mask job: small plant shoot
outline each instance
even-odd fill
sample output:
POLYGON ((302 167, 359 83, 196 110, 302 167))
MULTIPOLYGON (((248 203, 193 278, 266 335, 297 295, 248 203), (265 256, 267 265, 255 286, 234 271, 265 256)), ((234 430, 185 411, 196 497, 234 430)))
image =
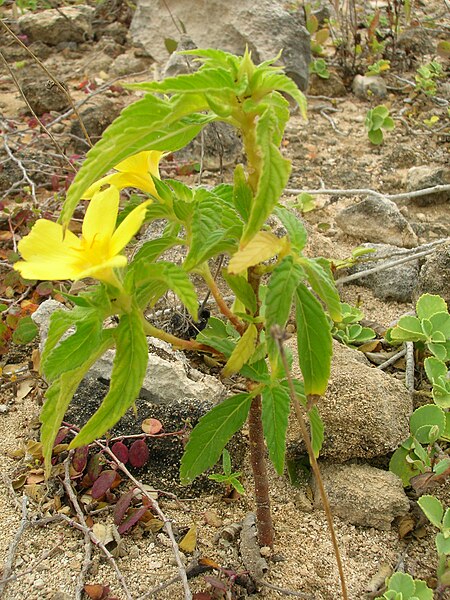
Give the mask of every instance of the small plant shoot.
MULTIPOLYGON (((285 371, 278 344, 271 334, 274 327, 283 330, 292 311, 296 313, 299 362, 304 381, 295 381, 295 396, 307 409, 313 435, 312 446, 318 455, 324 430, 315 403, 327 388, 332 350, 330 322, 340 323, 342 309, 328 260, 303 255, 307 234, 303 223, 279 202, 292 168, 280 149, 289 114, 289 95, 306 115, 306 100, 294 83, 271 60, 255 65, 248 51, 241 58, 220 50, 184 51, 201 63, 197 72, 131 86, 145 95, 121 113, 90 152, 70 187, 58 224, 41 218, 18 246, 23 259, 14 265, 24 278, 49 280, 94 278, 97 282, 71 298, 73 309, 53 313, 40 367, 49 384, 41 417, 41 435, 46 472, 50 473, 53 444, 68 405, 87 371, 107 349, 116 349, 109 391, 98 409, 70 443, 69 449, 83 447, 108 432, 134 403, 139 394, 148 363, 147 335, 157 337, 180 349, 207 352, 224 360, 223 376, 239 373, 246 379, 246 391, 232 395, 204 415, 191 432, 181 464, 181 481, 187 483, 214 466, 223 453, 225 478, 237 489, 241 486, 224 453, 225 445, 248 419, 251 443, 260 543, 272 546, 273 535, 267 491, 259 493, 266 478, 264 462, 265 444, 277 472, 283 474, 290 399, 285 371), (207 124, 220 121, 235 127, 242 140, 247 165, 237 165, 232 182, 211 187, 190 187, 175 179, 160 180, 159 163, 165 154, 184 148, 207 124), (219 317, 212 317, 196 339, 185 340, 156 327, 146 318, 146 310, 172 289, 194 321, 198 320, 199 300, 191 276, 201 277, 216 301, 219 317), (142 225, 163 218, 167 224, 161 236, 144 243, 130 261, 123 251, 142 225), (222 277, 237 300, 228 307, 212 273, 212 267, 224 255, 222 277), (89 199, 80 237, 69 231, 71 217, 81 199, 89 199), (120 210, 120 191, 125 188, 137 189, 146 196, 136 196, 130 207, 120 210), (280 219, 287 233, 279 239, 264 226, 273 213, 280 219), (165 250, 177 247, 184 257, 180 265, 160 258, 165 250), (105 320, 113 316, 115 325, 104 328, 105 320)), ((116 445, 112 451, 138 468, 148 460, 148 448, 143 440, 130 446, 116 445)))

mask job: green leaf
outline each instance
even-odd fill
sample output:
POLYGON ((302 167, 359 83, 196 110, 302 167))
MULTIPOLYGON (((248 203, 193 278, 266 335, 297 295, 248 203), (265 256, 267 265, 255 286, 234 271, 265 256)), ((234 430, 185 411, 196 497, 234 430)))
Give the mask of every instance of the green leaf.
POLYGON ((287 231, 292 248, 297 252, 300 253, 306 245, 307 239, 307 232, 305 227, 301 220, 296 217, 293 212, 281 206, 277 206, 274 211, 276 215, 280 220, 287 231))
POLYGON ((341 304, 329 263, 326 259, 316 258, 318 259, 311 259, 302 257, 297 260, 306 273, 309 282, 313 290, 326 305, 329 313, 334 322, 340 322, 342 319, 341 304))
POLYGON ((230 453, 224 448, 222 455, 222 466, 224 474, 228 476, 231 474, 231 460, 230 453))
POLYGON ((247 363, 251 356, 253 355, 258 335, 258 330, 254 324, 249 324, 249 325, 238 342, 227 362, 222 371, 223 377, 228 377, 240 370, 245 363, 247 363))
POLYGON ((215 115, 199 113, 207 108, 207 104, 201 95, 175 96, 169 100, 160 98, 149 94, 124 109, 117 119, 105 130, 101 139, 87 154, 86 159, 69 189, 60 217, 60 222, 67 225, 81 197, 90 185, 123 160, 141 151, 147 150, 174 151, 183 147, 193 139, 207 123, 214 119, 215 115))
POLYGON ((300 90, 292 79, 282 72, 268 71, 263 75, 262 80, 259 84, 257 93, 263 94, 273 90, 286 93, 292 97, 298 105, 303 118, 307 119, 307 103, 305 95, 300 90))
POLYGON ((140 306, 144 306, 148 303, 154 288, 155 282, 161 282, 165 289, 170 289, 174 291, 181 301, 186 307, 194 320, 198 320, 198 300, 195 288, 188 275, 184 269, 174 263, 161 261, 156 263, 147 263, 143 261, 139 261, 128 277, 128 273, 125 279, 125 284, 128 289, 134 293, 140 306))
POLYGON ((295 263, 292 256, 286 256, 276 268, 272 272, 267 288, 265 303, 266 330, 269 334, 266 338, 269 354, 273 360, 279 359, 279 351, 277 343, 271 334, 271 328, 275 325, 279 325, 283 330, 289 317, 294 291, 301 280, 304 279, 304 271, 299 265, 295 263))
POLYGON ((390 460, 389 466, 389 470, 398 476, 402 481, 404 487, 409 486, 411 478, 421 473, 420 469, 415 465, 406 460, 410 453, 409 450, 401 446, 393 454, 390 460))
POLYGON ((290 410, 290 398, 288 392, 280 385, 266 386, 262 392, 262 420, 264 433, 270 457, 278 474, 283 475, 286 447, 286 435, 288 424, 288 418, 290 410))
POLYGON ((243 425, 247 417, 253 397, 250 393, 242 393, 226 399, 203 416, 191 433, 181 463, 180 475, 182 484, 189 484, 196 477, 215 464, 227 443, 231 438, 243 425))
POLYGON ((423 294, 418 300, 416 304, 416 312, 419 319, 429 319, 433 315, 437 313, 447 313, 447 305, 445 301, 441 296, 437 295, 427 294, 423 294))
POLYGON ((444 509, 441 503, 435 496, 429 495, 424 495, 419 498, 417 502, 424 513, 430 522, 436 527, 440 529, 444 513, 444 509))
POLYGON ((58 377, 63 373, 80 367, 91 354, 93 348, 101 346, 103 341, 110 337, 111 333, 110 330, 102 331, 102 322, 97 315, 93 315, 93 318, 78 322, 76 326, 76 331, 63 341, 48 355, 42 365, 42 371, 48 381, 52 381, 58 377))
POLYGON ((395 591, 403 594, 403 598, 408 599, 414 595, 415 590, 415 586, 413 578, 409 574, 398 572, 393 574, 389 580, 388 586, 389 590, 395 591))
POLYGON ((397 325, 390 331, 390 335, 393 340, 406 341, 412 341, 414 342, 426 340, 426 336, 423 332, 419 319, 412 316, 402 316, 399 320, 397 325))
POLYGON ((181 92, 185 94, 199 94, 211 92, 220 92, 222 99, 224 91, 233 92, 236 86, 230 71, 223 68, 217 67, 213 69, 203 67, 195 72, 187 74, 181 74, 174 77, 169 77, 159 82, 155 81, 151 82, 135 83, 127 84, 127 88, 167 94, 181 92))
POLYGON ((121 316, 120 322, 115 331, 116 347, 116 355, 114 360, 109 392, 104 399, 100 407, 81 430, 70 444, 70 448, 76 448, 90 443, 95 439, 103 435, 116 424, 138 397, 146 371, 148 360, 148 352, 147 339, 143 329, 141 312, 135 311, 121 316))
POLYGON ((324 424, 322 420, 317 406, 313 406, 308 412, 308 416, 310 424, 311 440, 313 450, 316 458, 318 457, 323 444, 324 438, 324 424))
POLYGON ((433 404, 429 404, 420 407, 414 411, 410 418, 410 429, 411 433, 420 443, 427 444, 435 442, 440 436, 444 430, 446 424, 444 411, 439 407, 433 404), (434 427, 437 427, 437 433, 434 435, 432 431, 434 427))
POLYGON ((247 364, 240 368, 240 374, 246 378, 254 381, 262 383, 269 384, 271 380, 267 366, 266 362, 263 358, 251 364, 247 364))
POLYGON ((450 537, 444 537, 446 536, 442 533, 438 533, 436 536, 436 547, 439 555, 450 555, 450 537))
POLYGON ((51 467, 51 460, 54 441, 58 432, 68 406, 79 384, 89 369, 106 350, 113 345, 112 329, 111 334, 107 339, 104 339, 102 345, 96 347, 90 346, 91 351, 90 355, 81 366, 73 370, 65 372, 59 378, 55 380, 47 390, 45 395, 46 399, 40 415, 40 420, 42 424, 41 431, 41 440, 43 447, 43 454, 45 462, 45 469, 48 477, 51 467))
POLYGON ((18 322, 12 336, 13 342, 17 344, 28 344, 38 335, 39 329, 30 316, 20 318, 18 322))
POLYGON ((434 596, 433 590, 428 587, 425 581, 414 579, 415 587, 415 597, 419 600, 433 600, 434 596))
POLYGON ((252 191, 247 182, 243 165, 238 164, 234 171, 233 201, 233 202, 236 209, 246 222, 249 218, 253 197, 252 191))
POLYGON ((50 323, 47 337, 41 359, 41 369, 43 369, 47 359, 53 349, 67 330, 74 325, 75 322, 80 322, 84 316, 84 318, 89 318, 93 312, 89 309, 84 311, 84 307, 76 307, 70 311, 66 310, 56 310, 50 317, 50 323))
POLYGON ((274 142, 274 137, 278 136, 278 121, 274 109, 268 108, 259 119, 256 128, 256 139, 257 147, 255 151, 259 152, 261 156, 260 177, 248 220, 244 230, 241 242, 244 246, 259 231, 277 203, 287 183, 291 169, 290 160, 284 159, 278 147, 274 142))
POLYGON ((201 188, 196 191, 194 208, 191 227, 190 249, 184 263, 184 269, 191 270, 218 252, 218 245, 228 240, 228 244, 232 249, 234 237, 236 248, 242 229, 242 222, 233 208, 213 193, 201 188))
POLYGON ((230 483, 233 488, 242 496, 245 495, 245 489, 239 480, 235 477, 231 477, 230 479, 230 483))
POLYGON ((383 142, 383 133, 381 129, 373 129, 369 130, 368 135, 370 142, 375 145, 381 145, 383 142))
POLYGON ((279 254, 286 246, 286 240, 283 238, 279 238, 272 233, 267 231, 260 231, 254 235, 245 247, 239 249, 232 257, 229 262, 228 271, 233 274, 239 274, 245 272, 249 267, 254 266, 279 254))
POLYGON ((320 303, 304 285, 300 284, 296 291, 296 306, 297 340, 299 361, 304 381, 306 395, 324 395, 327 386, 330 370, 332 351, 332 339, 328 320, 320 303))
POLYGON ((176 245, 182 242, 178 237, 171 236, 155 239, 145 243, 136 254, 133 260, 129 265, 127 272, 128 273, 136 269, 136 266, 139 261, 144 261, 148 263, 153 262, 166 251, 176 245))
POLYGON ((447 368, 444 362, 434 357, 429 357, 425 359, 424 364, 426 374, 431 383, 433 383, 441 378, 447 378, 447 368))
POLYGON ((257 303, 255 294, 252 287, 245 277, 241 275, 233 275, 229 273, 224 269, 222 271, 222 276, 230 288, 245 307, 253 315, 257 309, 257 303))
MULTIPOLYGON (((432 325, 433 330, 436 334, 438 332, 443 335, 444 339, 443 341, 450 338, 450 315, 447 311, 433 314, 429 317, 429 321, 432 325)), ((437 340, 432 339, 436 342, 437 340)))

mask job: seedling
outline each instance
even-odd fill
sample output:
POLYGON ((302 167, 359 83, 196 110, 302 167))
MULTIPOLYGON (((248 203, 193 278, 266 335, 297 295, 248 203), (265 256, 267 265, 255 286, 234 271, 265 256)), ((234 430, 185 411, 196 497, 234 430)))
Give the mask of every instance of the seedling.
POLYGON ((245 490, 239 479, 242 474, 240 471, 232 472, 231 465, 231 458, 227 449, 224 449, 222 455, 222 464, 223 474, 212 474, 208 476, 209 479, 219 483, 223 483, 226 487, 226 496, 228 496, 233 488, 239 495, 245 495, 245 490))
POLYGON ((433 590, 429 588, 425 581, 414 579, 407 573, 397 572, 386 581, 387 590, 382 596, 378 596, 375 600, 433 600, 433 590))
POLYGON ((380 75, 390 69, 390 60, 381 59, 371 65, 369 65, 365 75, 369 76, 380 75))
POLYGON ((440 530, 436 537, 435 541, 439 559, 437 573, 438 579, 441 586, 440 592, 446 587, 450 587, 450 508, 445 509, 439 499, 430 495, 425 495, 418 499, 419 506, 432 524, 440 530))
POLYGON ((394 129, 395 125, 394 120, 390 116, 389 109, 383 105, 379 105, 373 109, 370 109, 367 113, 365 124, 368 131, 368 136, 371 143, 375 145, 379 145, 383 143, 384 139, 383 133, 383 129, 388 131, 394 129))
POLYGON ((320 77, 324 79, 329 79, 330 75, 327 65, 324 59, 320 58, 311 62, 309 68, 311 73, 317 74, 320 77))
POLYGON ((440 63, 433 61, 425 65, 421 66, 417 71, 415 78, 416 84, 416 90, 423 93, 428 96, 435 96, 437 91, 437 85, 436 80, 443 76, 443 69, 440 63))
POLYGON ((364 318, 363 312, 358 308, 345 303, 341 303, 342 319, 340 322, 332 324, 332 336, 339 341, 353 348, 372 340, 377 336, 373 328, 361 326, 359 322, 364 318))

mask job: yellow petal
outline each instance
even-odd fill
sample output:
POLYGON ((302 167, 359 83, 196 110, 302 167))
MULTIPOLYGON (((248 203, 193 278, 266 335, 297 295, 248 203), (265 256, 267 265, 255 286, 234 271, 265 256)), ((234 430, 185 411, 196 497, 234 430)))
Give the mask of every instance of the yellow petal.
POLYGON ((129 172, 143 174, 152 173, 154 176, 159 177, 159 171, 158 169, 159 163, 164 153, 159 151, 151 150, 153 151, 142 151, 122 161, 114 167, 116 171, 125 172, 129 172))
POLYGON ((153 201, 149 200, 141 204, 130 212, 121 223, 111 238, 110 251, 111 255, 116 255, 124 248, 140 228, 144 220, 147 207, 153 201))
POLYGON ((117 255, 100 264, 88 267, 83 270, 77 275, 77 279, 82 279, 90 277, 106 282, 116 281, 116 277, 111 275, 114 268, 120 268, 126 266, 127 260, 125 256, 117 255))
POLYGON ((83 195, 82 199, 89 199, 103 186, 107 184, 115 187, 120 190, 129 187, 136 188, 156 196, 156 190, 153 181, 149 175, 142 175, 135 173, 126 172, 126 173, 119 172, 108 175, 99 180, 90 186, 87 191, 83 195))
POLYGON ((83 221, 82 230, 83 237, 89 245, 93 242, 112 238, 117 218, 120 198, 118 188, 111 186, 103 191, 99 191, 94 194, 89 204, 83 221))
POLYGON ((50 259, 63 253, 73 256, 75 250, 81 247, 80 239, 67 229, 64 233, 63 227, 59 224, 45 219, 39 219, 34 225, 28 235, 19 242, 18 249, 24 259, 29 260, 39 257, 50 259))
POLYGON ((52 280, 63 280, 68 279, 73 280, 77 279, 78 270, 75 265, 62 261, 58 262, 54 261, 48 262, 40 262, 20 261, 14 264, 14 269, 18 271, 24 279, 31 280, 43 280, 47 281, 52 280))

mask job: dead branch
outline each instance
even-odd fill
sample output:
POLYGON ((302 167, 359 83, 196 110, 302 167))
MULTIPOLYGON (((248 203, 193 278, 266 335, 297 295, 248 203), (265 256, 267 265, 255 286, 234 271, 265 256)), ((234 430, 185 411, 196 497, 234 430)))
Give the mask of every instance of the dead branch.
POLYGON ((446 191, 450 191, 450 184, 444 184, 418 190, 396 194, 384 194, 371 189, 364 188, 346 189, 333 189, 329 188, 317 189, 303 189, 285 188, 285 194, 297 195, 303 193, 314 195, 333 195, 344 196, 367 195, 374 196, 382 199, 395 200, 408 199, 446 191))
POLYGON ((185 600, 192 600, 192 594, 189 588, 185 566, 182 561, 178 546, 173 533, 171 521, 169 520, 161 509, 158 503, 148 492, 144 487, 130 472, 127 468, 114 454, 109 448, 100 442, 96 441, 95 443, 115 462, 120 469, 148 499, 153 509, 158 515, 162 522, 171 542, 179 573, 179 576, 184 588, 184 596, 185 600))

